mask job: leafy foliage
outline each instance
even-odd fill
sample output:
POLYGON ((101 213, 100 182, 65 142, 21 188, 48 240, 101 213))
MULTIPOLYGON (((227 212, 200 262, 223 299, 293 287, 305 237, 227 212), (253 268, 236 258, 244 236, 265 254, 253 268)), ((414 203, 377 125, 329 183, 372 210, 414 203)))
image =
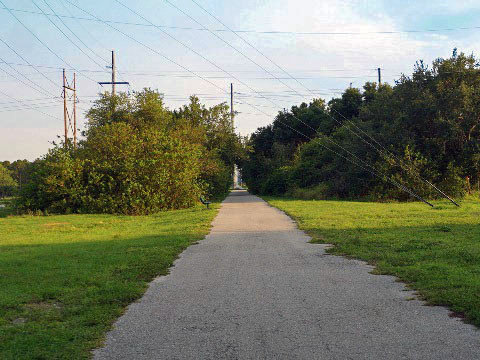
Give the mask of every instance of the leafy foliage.
POLYGON ((116 213, 137 215, 153 213, 158 211, 190 207, 196 203, 202 195, 220 196, 229 190, 234 163, 240 160, 243 147, 231 124, 231 116, 228 108, 224 103, 207 109, 193 96, 190 104, 176 111, 170 111, 164 106, 162 96, 156 91, 147 89, 132 96, 123 93, 118 96, 102 95, 87 114, 88 121, 84 139, 75 150, 70 144, 53 148, 41 159, 33 163, 29 182, 22 187, 18 204, 19 208, 25 210, 38 210, 57 213, 116 213))
POLYGON ((3 198, 5 196, 12 195, 15 190, 17 186, 17 182, 12 178, 10 171, 1 164, 0 165, 0 198, 3 198))
POLYGON ((480 190, 480 71, 477 59, 473 55, 467 56, 455 50, 451 58, 434 60, 431 69, 421 61, 417 62, 412 76, 403 75, 393 87, 387 84, 366 83, 362 90, 351 88, 347 89, 340 98, 332 99, 327 106, 320 100, 294 107, 288 112, 279 113, 271 125, 258 129, 249 140, 250 153, 248 160, 242 164, 243 176, 250 190, 256 193, 278 195, 280 187, 272 185, 278 170, 288 167, 288 182, 283 193, 303 193, 298 189, 316 189, 317 197, 394 199, 403 200, 412 199, 408 194, 390 183, 394 181, 405 185, 423 197, 432 198, 440 196, 431 186, 422 181, 420 177, 438 186, 450 195, 459 197, 470 191, 480 190), (360 133, 370 144, 356 136, 353 132, 360 133))

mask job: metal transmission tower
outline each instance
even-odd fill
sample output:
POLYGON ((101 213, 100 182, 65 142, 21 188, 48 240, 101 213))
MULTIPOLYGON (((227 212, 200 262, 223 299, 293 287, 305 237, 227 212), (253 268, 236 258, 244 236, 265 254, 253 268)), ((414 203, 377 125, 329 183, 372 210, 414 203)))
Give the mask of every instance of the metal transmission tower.
POLYGON ((107 66, 107 68, 111 68, 112 70, 112 81, 110 82, 99 82, 99 83, 101 86, 106 85, 112 85, 112 95, 115 95, 116 93, 116 85, 129 85, 129 82, 117 82, 116 79, 116 72, 115 57, 115 53, 116 52, 112 51, 112 62, 111 66, 107 66))
POLYGON ((73 83, 71 84, 67 81, 66 72, 63 68, 63 89, 64 111, 64 146, 67 147, 69 140, 68 136, 71 129, 73 137, 73 145, 76 149, 77 139, 77 126, 76 105, 78 101, 76 90, 76 73, 73 74, 73 83), (68 108, 69 102, 73 103, 73 108, 71 113, 68 108))

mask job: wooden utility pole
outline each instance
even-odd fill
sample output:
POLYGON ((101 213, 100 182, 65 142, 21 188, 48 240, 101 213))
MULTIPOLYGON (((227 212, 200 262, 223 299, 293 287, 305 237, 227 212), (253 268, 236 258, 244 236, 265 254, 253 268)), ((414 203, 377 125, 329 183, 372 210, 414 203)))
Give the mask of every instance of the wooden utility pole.
POLYGON ((112 71, 111 82, 99 82, 98 84, 102 85, 100 86, 107 85, 112 85, 112 96, 116 95, 116 85, 129 85, 129 82, 117 82, 116 79, 116 70, 115 57, 115 53, 112 49, 111 56, 112 54, 112 61, 111 66, 107 66, 107 68, 111 68, 112 71))
POLYGON ((63 69, 63 88, 64 108, 64 145, 65 149, 67 147, 68 139, 68 134, 67 119, 68 115, 67 106, 67 102, 66 83, 66 76, 65 69, 63 69))
POLYGON ((74 100, 73 102, 74 122, 73 134, 74 142, 74 149, 76 149, 77 139, 77 119, 76 104, 77 100, 76 89, 76 75, 74 72, 73 85, 74 100))
POLYGON ((378 68, 378 84, 381 85, 381 68, 378 68))
POLYGON ((116 75, 115 58, 115 52, 112 50, 112 87, 112 95, 115 95, 116 91, 116 75))
POLYGON ((230 93, 231 101, 230 113, 231 115, 231 121, 232 129, 234 129, 234 116, 233 99, 233 83, 231 83, 231 95, 230 93))
MULTIPOLYGON (((230 107, 231 123, 233 133, 235 131, 234 122, 234 111, 233 92, 233 83, 231 83, 230 92, 230 107)), ((236 164, 234 164, 233 173, 233 187, 234 189, 238 188, 238 169, 236 164)))
POLYGON ((72 128, 73 136, 73 145, 76 149, 77 138, 76 129, 77 124, 76 117, 76 103, 77 99, 76 90, 76 75, 74 72, 73 79, 73 87, 69 85, 67 80, 66 73, 65 69, 63 69, 63 82, 64 116, 64 141, 65 141, 64 145, 65 149, 68 145, 68 132, 69 134, 68 127, 72 128), (69 90, 73 92, 73 126, 72 123, 72 119, 70 114, 68 110, 68 96, 67 91, 69 90))

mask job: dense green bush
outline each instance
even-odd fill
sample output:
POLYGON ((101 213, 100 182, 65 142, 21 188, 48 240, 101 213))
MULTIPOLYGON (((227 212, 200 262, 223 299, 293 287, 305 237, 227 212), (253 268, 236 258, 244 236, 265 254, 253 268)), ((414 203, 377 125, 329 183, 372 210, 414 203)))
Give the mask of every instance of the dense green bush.
POLYGON ((365 83, 363 90, 350 88, 345 90, 341 97, 333 99, 327 104, 320 100, 292 107, 290 111, 279 113, 271 125, 260 128, 251 136, 248 146, 250 150, 249 157, 242 165, 243 177, 249 189, 261 194, 296 194, 301 197, 313 197, 354 198, 411 200, 415 198, 395 184, 402 184, 423 198, 437 198, 442 196, 428 181, 450 196, 461 197, 480 188, 480 66, 476 57, 459 54, 455 50, 451 58, 435 60, 430 68, 421 61, 416 64, 414 72, 411 76, 404 75, 392 86, 385 84, 365 83), (279 173, 284 166, 290 168, 288 182, 279 173))
POLYGON ((321 183, 313 187, 307 188, 293 188, 289 190, 286 194, 288 196, 296 199, 309 200, 324 200, 328 198, 328 194, 331 193, 329 190, 328 184, 324 183, 321 183))
POLYGON ((17 183, 13 178, 11 172, 5 167, 1 164, 0 165, 0 198, 2 198, 6 196, 11 196, 16 192, 18 184, 17 183))
POLYGON ((17 205, 23 211, 45 211, 51 213, 69 213, 74 212, 91 213, 147 214, 164 210, 184 208, 194 205, 201 196, 220 196, 226 193, 231 183, 233 165, 242 149, 239 139, 234 133, 228 108, 223 104, 208 109, 198 103, 198 99, 192 97, 192 103, 176 112, 172 112, 165 108, 161 96, 156 92, 147 89, 133 97, 122 94, 116 98, 105 94, 98 100, 88 114, 89 122, 85 133, 85 139, 75 149, 69 144, 57 145, 42 158, 31 164, 29 180, 21 189, 17 205))
POLYGON ((270 174, 267 177, 265 181, 262 185, 261 192, 262 194, 275 195, 282 195, 286 193, 289 188, 291 173, 291 167, 285 166, 280 168, 276 169, 270 174))
POLYGON ((172 137, 155 128, 143 128, 137 132, 132 126, 125 123, 117 123, 103 126, 92 131, 88 141, 79 156, 82 160, 83 167, 84 193, 82 197, 82 211, 137 214, 151 213, 156 211, 189 207, 197 201, 203 190, 199 180, 201 151, 198 145, 188 143, 179 138, 172 137))

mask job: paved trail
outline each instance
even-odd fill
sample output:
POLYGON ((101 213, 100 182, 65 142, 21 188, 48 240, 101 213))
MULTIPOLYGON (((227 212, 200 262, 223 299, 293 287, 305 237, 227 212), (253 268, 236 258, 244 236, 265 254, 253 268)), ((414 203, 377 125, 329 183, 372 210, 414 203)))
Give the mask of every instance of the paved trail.
POLYGON ((480 332, 456 319, 449 317, 446 309, 439 307, 427 307, 417 300, 407 301, 413 295, 392 277, 370 275, 371 267, 359 262, 325 254, 323 245, 307 244, 309 238, 284 214, 244 191, 235 191, 225 200, 209 236, 197 245, 189 247, 176 263, 170 275, 154 280, 143 298, 130 306, 108 335, 105 347, 95 351, 95 359, 437 359, 480 359, 480 332))

